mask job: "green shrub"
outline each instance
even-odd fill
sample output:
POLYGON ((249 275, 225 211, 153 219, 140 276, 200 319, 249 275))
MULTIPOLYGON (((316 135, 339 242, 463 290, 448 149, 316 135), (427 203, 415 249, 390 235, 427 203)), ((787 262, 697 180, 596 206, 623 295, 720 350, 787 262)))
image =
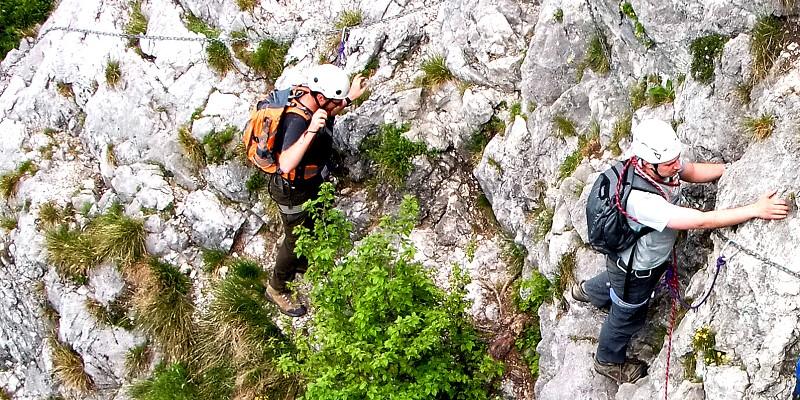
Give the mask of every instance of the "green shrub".
POLYGON ((199 391, 202 398, 216 398, 213 394, 231 399, 231 393, 236 393, 236 398, 295 398, 300 383, 296 376, 286 375, 278 369, 276 359, 282 355, 293 352, 294 348, 289 340, 273 322, 275 309, 264 297, 265 286, 262 282, 268 281, 267 273, 254 261, 238 260, 232 263, 228 276, 213 289, 213 298, 200 320, 200 336, 194 357, 199 379, 199 391))
POLYGON ((579 81, 582 79, 585 68, 589 68, 596 73, 600 75, 606 75, 610 70, 610 62, 609 55, 606 51, 607 44, 605 36, 596 33, 591 39, 584 58, 578 67, 578 75, 577 77, 579 81))
POLYGON ((247 65, 256 73, 270 81, 274 81, 282 74, 284 67, 284 61, 289 48, 289 44, 285 44, 269 39, 265 39, 259 43, 259 45, 255 52, 250 56, 250 61, 247 65))
POLYGON ((514 102, 509 108, 510 118, 510 120, 513 124, 514 119, 515 121, 516 116, 521 116, 522 118, 527 120, 527 118, 523 112, 522 111, 522 106, 520 102, 514 102))
POLYGON ((5 0, 0 3, 2 10, 0 13, 0 60, 5 59, 6 54, 11 50, 17 47, 21 38, 28 35, 35 36, 35 33, 31 31, 36 25, 44 21, 50 14, 54 6, 53 0, 5 0))
POLYGON ((751 36, 751 51, 753 58, 753 65, 752 69, 753 79, 756 82, 764 78, 780 54, 786 34, 786 19, 771 15, 760 16, 753 29, 751 36))
POLYGON ((186 359, 189 353, 194 347, 194 322, 192 317, 194 306, 191 297, 191 281, 175 267, 152 258, 147 265, 143 266, 142 277, 134 300, 135 322, 139 329, 157 342, 166 360, 174 361, 186 359))
POLYGON ((553 117, 553 126, 557 133, 557 137, 569 137, 577 135, 577 131, 575 127, 574 123, 571 119, 560 113, 553 117))
POLYGON ((530 278, 520 281, 517 289, 514 303, 519 310, 527 313, 536 314, 539 308, 543 303, 548 302, 553 298, 553 287, 550 281, 543 275, 535 270, 530 278))
POLYGON ((121 79, 121 72, 120 65, 119 61, 109 60, 106 65, 105 74, 106 81, 109 87, 114 88, 118 85, 121 79))
POLYGON ((202 144, 197 139, 193 137, 188 127, 186 126, 181 126, 178 130, 177 136, 179 144, 184 154, 195 167, 202 167, 206 165, 206 155, 202 144))
POLYGON ((130 265, 145 255, 145 240, 146 236, 143 221, 129 217, 123 213, 120 207, 112 207, 103 214, 92 220, 88 226, 87 232, 91 237, 91 241, 94 247, 94 254, 100 259, 115 262, 125 267, 130 265))
POLYGON ((402 184, 407 176, 413 169, 412 158, 418 155, 429 154, 425 143, 409 141, 403 134, 410 128, 408 124, 400 125, 386 124, 381 126, 378 134, 366 138, 362 143, 361 147, 367 158, 376 164, 379 180, 397 185, 402 184))
POLYGON ((466 314, 465 288, 466 278, 456 269, 450 295, 438 288, 420 263, 414 261, 414 248, 408 237, 417 220, 419 205, 410 197, 404 198, 397 217, 383 217, 379 229, 364 237, 355 248, 350 236, 352 225, 347 222, 343 213, 333 208, 333 185, 325 183, 320 198, 307 203, 306 208, 315 222, 314 231, 299 226, 297 252, 308 258, 310 265, 306 276, 311 288, 309 299, 315 312, 308 324, 309 337, 296 337, 297 352, 285 355, 281 363, 286 370, 300 374, 308 383, 304 399, 327 399, 402 398, 406 399, 469 398, 488 398, 488 386, 501 372, 500 366, 487 355, 485 344, 479 339, 466 314))
POLYGON ((126 354, 125 361, 125 365, 128 376, 133 377, 138 376, 146 370, 150 364, 152 354, 149 343, 145 342, 137 346, 130 348, 126 354))
POLYGON ((94 383, 92 379, 86 372, 84 368, 84 362, 81 356, 68 344, 51 337, 50 342, 53 367, 53 371, 58 380, 66 387, 80 393, 87 393, 94 389, 94 383))
POLYGON ((38 168, 32 161, 28 160, 20 164, 16 169, 17 170, 10 171, 0 176, 0 192, 4 198, 8 199, 15 193, 17 185, 23 176, 28 175, 34 175, 38 170, 38 168))
POLYGON ((757 117, 748 117, 743 120, 743 125, 750 136, 756 140, 761 141, 769 137, 772 133, 775 127, 775 117, 771 114, 764 113, 757 117))
MULTIPOLYGON (((131 3, 131 12, 129 21, 126 25, 125 29, 125 33, 131 35, 142 35, 147 32, 148 24, 148 20, 141 10, 141 1, 139 0, 131 3)), ((130 39, 128 43, 130 47, 138 47, 140 43, 139 39, 130 39)))
POLYGON ((675 98, 675 92, 672 80, 668 80, 662 86, 662 81, 660 77, 655 77, 657 83, 654 83, 647 91, 646 97, 648 106, 655 107, 673 102, 675 98))
POLYGON ((136 400, 195 400, 197 397, 197 390, 186 367, 179 363, 167 365, 161 362, 156 368, 152 377, 137 383, 130 388, 129 395, 136 400))
POLYGON ((424 87, 435 88, 447 82, 456 79, 447 66, 444 56, 439 54, 427 56, 422 62, 421 68, 423 75, 417 83, 424 87))
POLYGON ((214 130, 206 135, 202 140, 203 148, 205 155, 205 160, 210 164, 219 164, 225 162, 233 157, 233 153, 227 149, 228 144, 232 141, 234 137, 238 132, 238 128, 232 125, 221 131, 214 130))
POLYGON ((359 9, 353 9, 351 10, 346 10, 341 12, 338 17, 334 26, 336 30, 341 30, 345 28, 349 28, 360 25, 363 19, 363 12, 359 9))
POLYGON ((563 19, 564 15, 563 9, 559 8, 557 8, 554 12, 553 17, 554 21, 558 23, 563 23, 563 19))
POLYGON ((725 44, 730 38, 717 34, 712 34, 695 39, 690 46, 690 50, 693 56, 693 60, 691 66, 692 77, 699 82, 706 83, 712 82, 714 78, 714 62, 722 53, 725 44))

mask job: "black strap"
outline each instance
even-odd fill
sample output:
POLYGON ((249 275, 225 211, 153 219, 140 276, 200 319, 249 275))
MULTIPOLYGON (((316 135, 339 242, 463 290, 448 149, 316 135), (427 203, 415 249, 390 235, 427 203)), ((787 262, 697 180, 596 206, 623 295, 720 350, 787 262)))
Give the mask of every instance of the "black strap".
MULTIPOLYGON (((623 288, 623 292, 620 297, 624 302, 628 302, 627 295, 627 291, 631 277, 633 274, 633 266, 634 256, 637 245, 638 239, 632 247, 630 257, 627 264, 625 266, 626 273, 623 288)), ((618 260, 622 257, 618 256, 618 260)))

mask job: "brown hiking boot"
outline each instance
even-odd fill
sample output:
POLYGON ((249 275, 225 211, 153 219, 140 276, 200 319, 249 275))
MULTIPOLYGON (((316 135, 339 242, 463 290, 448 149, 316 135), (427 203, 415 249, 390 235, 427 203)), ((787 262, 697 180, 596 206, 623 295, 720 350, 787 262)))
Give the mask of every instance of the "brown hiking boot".
POLYGON ((306 314, 307 311, 304 305, 294 300, 291 292, 280 292, 272 287, 268 283, 265 295, 266 294, 268 300, 277 305, 278 308, 282 313, 291 317, 300 317, 306 314))
POLYGON ((623 364, 611 363, 605 363, 598 361, 595 357, 594 362, 594 367, 596 372, 617 382, 617 384, 628 383, 634 383, 641 378, 647 375, 647 365, 643 361, 636 359, 627 359, 623 364))

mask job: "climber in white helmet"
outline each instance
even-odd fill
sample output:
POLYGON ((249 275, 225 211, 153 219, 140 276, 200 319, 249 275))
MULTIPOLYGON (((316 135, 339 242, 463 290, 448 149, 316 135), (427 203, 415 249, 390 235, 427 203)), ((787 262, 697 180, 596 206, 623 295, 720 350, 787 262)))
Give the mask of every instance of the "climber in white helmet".
POLYGON ((662 275, 671 265, 671 254, 678 230, 718 228, 731 226, 756 218, 775 220, 786 218, 789 210, 786 201, 775 197, 774 191, 765 194, 754 203, 736 208, 703 211, 679 205, 681 182, 702 183, 718 180, 725 171, 723 164, 685 162, 681 158, 682 144, 670 124, 654 118, 640 122, 633 130, 632 163, 635 173, 630 193, 624 206, 627 224, 636 232, 649 231, 618 254, 607 254, 605 271, 589 280, 580 282, 571 289, 574 300, 590 303, 599 308, 608 310, 608 315, 600 331, 594 365, 595 371, 620 383, 636 381, 647 374, 647 365, 641 360, 625 357, 631 337, 645 324, 649 300, 662 275))
POLYGON ((320 186, 328 177, 333 154, 333 143, 332 132, 335 116, 366 91, 366 79, 360 75, 355 76, 351 84, 348 75, 339 67, 329 64, 310 67, 305 84, 292 87, 292 95, 276 131, 274 147, 281 173, 270 174, 268 189, 271 196, 278 204, 285 236, 278 248, 275 266, 266 290, 266 296, 277 305, 281 313, 298 318, 306 313, 306 307, 294 298, 286 283, 292 281, 297 273, 303 273, 309 264, 305 258, 296 256, 294 250, 297 238, 293 231, 296 226, 303 225, 313 230, 313 222, 302 209, 302 204, 308 200, 317 197, 320 186))

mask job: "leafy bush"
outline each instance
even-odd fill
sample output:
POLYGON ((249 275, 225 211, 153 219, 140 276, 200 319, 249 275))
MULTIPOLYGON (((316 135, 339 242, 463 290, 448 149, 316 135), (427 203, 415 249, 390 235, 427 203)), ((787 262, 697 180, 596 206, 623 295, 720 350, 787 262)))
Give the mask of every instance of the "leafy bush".
POLYGON ((763 140, 771 136, 775 126, 775 116, 765 113, 757 117, 748 117, 744 119, 743 125, 750 136, 759 141, 763 140))
POLYGON ((447 66, 444 56, 439 54, 429 56, 422 61, 421 68, 423 75, 418 82, 423 87, 434 88, 447 82, 456 79, 447 66))
POLYGON ((132 386, 129 392, 130 396, 136 400, 195 400, 197 391, 196 387, 191 381, 189 373, 187 369, 183 364, 177 363, 167 365, 161 362, 156 368, 153 376, 132 386))
POLYGON ((94 383, 92 379, 86 372, 84 368, 84 362, 81 356, 68 344, 60 341, 52 337, 50 341, 53 367, 54 374, 63 385, 72 390, 82 393, 86 393, 94 389, 94 383))
POLYGON ((753 63, 752 72, 754 81, 758 81, 764 78, 774 63, 781 51, 786 33, 786 25, 785 18, 777 17, 773 15, 760 16, 753 29, 751 36, 751 51, 753 58, 753 63))
POLYGON ((655 76, 651 76, 651 78, 654 82, 649 88, 646 93, 647 103, 650 107, 655 107, 673 102, 675 98, 675 91, 672 80, 667 80, 662 86, 662 78, 655 76))
POLYGON ((714 60, 721 55, 725 44, 730 38, 717 34, 712 34, 695 39, 690 46, 690 50, 693 56, 693 60, 691 66, 692 77, 698 81, 704 83, 708 83, 714 80, 714 60))
POLYGON ((340 211, 333 209, 333 185, 325 184, 318 199, 309 202, 304 206, 315 222, 313 232, 299 226, 298 253, 308 258, 310 265, 306 278, 311 283, 310 302, 315 311, 308 326, 310 337, 296 337, 297 353, 284 356, 281 363, 287 371, 296 372, 308 381, 304 399, 359 399, 370 398, 437 399, 488 399, 487 386, 501 372, 498 364, 489 357, 465 313, 465 277, 456 272, 450 295, 436 287, 421 264, 414 261, 414 248, 407 237, 417 221, 418 203, 409 197, 405 198, 396 217, 383 217, 379 229, 363 238, 355 248, 350 236, 352 227, 340 211))
POLYGON ((260 42, 258 47, 249 58, 249 63, 245 60, 246 64, 256 73, 270 81, 274 81, 282 74, 284 66, 284 61, 289 48, 288 44, 281 43, 270 39, 267 39, 260 42))
POLYGON ((152 258, 146 265, 142 265, 141 280, 138 284, 137 293, 134 299, 135 323, 139 329, 150 337, 155 339, 166 359, 171 361, 184 360, 194 346, 194 322, 192 317, 194 306, 191 297, 191 281, 174 266, 152 258))
POLYGON ((428 150, 424 143, 409 141, 402 133, 409 131, 409 125, 384 124, 380 129, 379 133, 365 139, 362 143, 361 147, 367 158, 376 164, 379 180, 395 184, 401 184, 413 169, 412 158, 418 155, 427 154, 428 150))
POLYGON ((106 81, 109 87, 114 88, 119 84, 121 77, 121 72, 120 65, 119 61, 109 60, 106 65, 105 74, 106 81))
POLYGON ((549 280, 543 275, 537 271, 534 271, 531 278, 520 281, 514 302, 517 308, 521 311, 529 313, 536 314, 540 306, 544 303, 550 301, 553 297, 553 287, 549 280))
POLYGON ((20 39, 24 36, 31 34, 30 29, 42 22, 47 18, 53 9, 54 3, 52 0, 4 0, 0 2, 0 33, 0 60, 3 60, 8 52, 18 46, 20 39))
POLYGON ((38 168, 32 161, 28 160, 19 165, 16 170, 10 171, 0 176, 0 192, 4 198, 8 199, 10 197, 15 193, 17 185, 23 176, 30 174, 33 175, 38 171, 38 168))

